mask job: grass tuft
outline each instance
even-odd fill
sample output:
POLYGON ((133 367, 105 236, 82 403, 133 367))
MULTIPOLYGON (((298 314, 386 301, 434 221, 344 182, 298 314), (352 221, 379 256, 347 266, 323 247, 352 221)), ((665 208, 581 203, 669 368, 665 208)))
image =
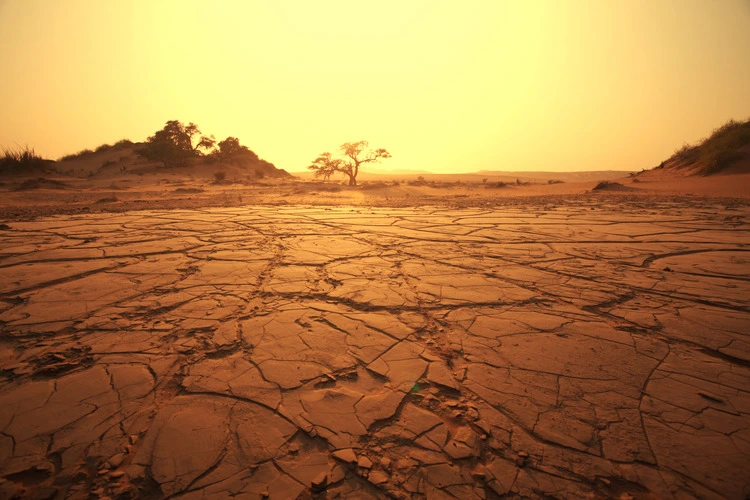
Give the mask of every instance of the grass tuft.
POLYGON ((20 173, 32 171, 44 170, 50 162, 35 153, 33 148, 27 146, 22 148, 2 148, 3 154, 0 158, 0 172, 20 173))

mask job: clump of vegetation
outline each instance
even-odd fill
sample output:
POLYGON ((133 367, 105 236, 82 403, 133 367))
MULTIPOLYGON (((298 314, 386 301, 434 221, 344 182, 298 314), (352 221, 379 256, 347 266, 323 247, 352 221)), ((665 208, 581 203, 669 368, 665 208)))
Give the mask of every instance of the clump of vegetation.
POLYGON ((501 181, 498 182, 485 184, 485 188, 487 189, 504 188, 508 186, 509 185, 505 182, 501 181))
POLYGON ((634 188, 627 188, 622 184, 617 182, 607 181, 601 181, 592 189, 593 191, 604 190, 611 190, 626 191, 634 188))
POLYGON ((386 183, 381 181, 378 181, 374 182, 367 182, 363 183, 362 188, 364 190, 371 190, 380 189, 388 187, 386 183))
POLYGON ((226 172, 220 171, 218 171, 214 173, 215 183, 219 184, 220 183, 224 182, 226 177, 226 172))
POLYGON ((135 151, 139 155, 148 160, 162 162, 165 167, 178 166, 184 165, 188 159, 202 154, 201 149, 209 150, 215 146, 215 141, 213 137, 203 136, 195 123, 190 123, 186 126, 176 120, 166 121, 165 127, 149 137, 143 146, 135 151), (197 137, 197 143, 193 144, 197 137))
POLYGON ((3 148, 3 154, 0 158, 0 173, 23 173, 43 170, 52 162, 43 158, 35 153, 34 149, 27 146, 23 148, 3 148))
POLYGON ((183 166, 193 159, 200 158, 202 162, 209 164, 234 163, 249 168, 255 168, 256 172, 260 171, 264 175, 288 175, 283 170, 277 171, 275 166, 271 163, 261 159, 253 151, 241 144, 238 138, 230 136, 223 140, 217 142, 213 135, 203 135, 194 123, 185 125, 176 120, 167 121, 164 128, 158 131, 145 142, 142 147, 135 150, 136 154, 148 160, 161 162, 165 167, 183 166))
POLYGON ((45 177, 41 177, 34 179, 29 179, 25 181, 16 189, 17 191, 26 190, 45 188, 50 189, 65 189, 69 187, 68 185, 63 182, 44 178, 45 177))
POLYGON ((564 181, 555 179, 549 179, 548 182, 548 184, 552 185, 553 184, 559 184, 564 183, 564 181))
POLYGON ((82 159, 89 157, 97 153, 107 152, 111 150, 114 151, 121 150, 134 145, 134 143, 128 139, 121 139, 121 140, 111 145, 106 143, 99 146, 92 150, 87 148, 76 153, 63 156, 58 161, 68 161, 82 159))
POLYGON ((114 196, 110 196, 112 197, 108 197, 102 198, 96 201, 95 203, 99 204, 106 203, 113 203, 118 201, 118 199, 114 196))
POLYGON ((94 151, 90 149, 84 149, 74 154, 65 155, 58 159, 62 162, 73 160, 80 159, 93 155, 94 151))

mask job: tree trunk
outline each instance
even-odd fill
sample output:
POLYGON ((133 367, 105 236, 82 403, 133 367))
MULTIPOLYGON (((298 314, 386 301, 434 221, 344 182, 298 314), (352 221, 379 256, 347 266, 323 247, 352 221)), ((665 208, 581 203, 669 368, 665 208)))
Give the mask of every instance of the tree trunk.
POLYGON ((356 176, 350 174, 349 177, 349 186, 356 186, 357 184, 356 180, 356 176))

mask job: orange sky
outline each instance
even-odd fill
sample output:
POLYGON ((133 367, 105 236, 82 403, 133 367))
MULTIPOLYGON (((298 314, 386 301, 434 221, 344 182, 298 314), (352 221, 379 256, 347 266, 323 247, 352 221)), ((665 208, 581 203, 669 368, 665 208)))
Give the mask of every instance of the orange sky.
POLYGON ((28 145, 51 158, 125 138, 141 141, 171 119, 194 122, 220 139, 233 134, 262 157, 289 171, 302 170, 320 153, 346 142, 364 139, 391 152, 394 157, 378 168, 460 172, 484 170, 638 170, 656 165, 684 142, 696 141, 730 118, 746 119, 750 114, 750 4, 747 0, 686 0, 466 1, 312 1, 0 0, 0 146, 28 145))

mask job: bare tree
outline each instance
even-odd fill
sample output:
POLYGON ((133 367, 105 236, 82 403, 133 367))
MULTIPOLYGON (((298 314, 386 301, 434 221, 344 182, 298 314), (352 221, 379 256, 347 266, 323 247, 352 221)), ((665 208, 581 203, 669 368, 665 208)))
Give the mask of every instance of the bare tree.
POLYGON ((378 162, 382 159, 386 159, 391 157, 390 153, 384 149, 368 149, 368 141, 357 141, 359 142, 347 143, 342 144, 339 149, 341 158, 334 158, 330 152, 323 153, 308 166, 308 169, 315 171, 315 177, 322 177, 327 180, 336 172, 340 172, 346 174, 349 178, 349 185, 354 186, 358 185, 356 180, 361 164, 378 162))

